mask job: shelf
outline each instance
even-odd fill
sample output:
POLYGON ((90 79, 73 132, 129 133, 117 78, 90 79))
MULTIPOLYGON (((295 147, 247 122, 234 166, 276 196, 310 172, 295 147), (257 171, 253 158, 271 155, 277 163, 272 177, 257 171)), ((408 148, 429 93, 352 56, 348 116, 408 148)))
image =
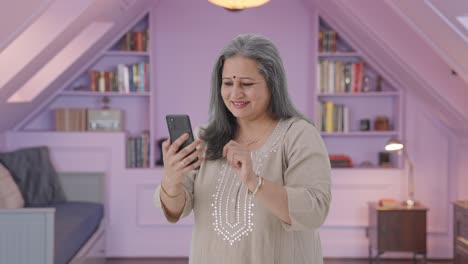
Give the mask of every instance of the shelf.
POLYGON ((336 57, 361 57, 361 54, 357 52, 320 52, 318 55, 319 58, 336 57))
MULTIPOLYGON (((142 174, 144 174, 147 172, 149 173, 158 172, 158 173, 163 171, 163 166, 155 165, 152 166, 154 167, 149 167, 145 168, 141 167, 130 168, 126 167, 124 170, 127 172, 138 172, 142 174)), ((138 177, 138 175, 134 176, 137 177, 138 177)))
POLYGON ((366 97, 387 97, 392 96, 396 97, 399 96, 399 92, 388 91, 384 91, 382 92, 369 92, 349 93, 321 93, 316 96, 319 97, 366 97))
POLYGON ((321 136, 326 137, 363 137, 367 136, 371 137, 388 136, 397 136, 399 132, 395 131, 367 131, 369 132, 361 131, 355 131, 351 132, 320 132, 321 136))
POLYGON ((120 97, 118 96, 127 97, 131 96, 138 97, 147 97, 151 96, 149 92, 131 92, 127 93, 119 92, 101 92, 81 91, 65 91, 60 93, 61 95, 74 96, 105 96, 120 97))
POLYGON ((398 171, 401 169, 394 167, 363 167, 355 166, 357 167, 345 168, 331 168, 332 170, 336 170, 342 172, 347 171, 345 170, 356 171, 362 170, 365 171, 370 171, 374 170, 376 171, 380 170, 385 171, 398 171))
POLYGON ((149 52, 141 51, 120 51, 116 50, 114 51, 110 51, 104 52, 104 55, 109 56, 140 56, 144 57, 149 56, 149 52))

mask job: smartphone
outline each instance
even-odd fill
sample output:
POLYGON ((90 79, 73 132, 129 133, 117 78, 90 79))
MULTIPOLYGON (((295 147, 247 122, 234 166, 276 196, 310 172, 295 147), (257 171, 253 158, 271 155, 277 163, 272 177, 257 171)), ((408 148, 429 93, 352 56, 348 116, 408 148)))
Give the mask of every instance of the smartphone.
MULTIPOLYGON (((185 133, 189 133, 189 138, 183 143, 179 149, 179 150, 187 146, 193 142, 194 140, 190 119, 188 115, 167 115, 166 120, 169 132, 171 143, 171 144, 176 140, 182 135, 185 133)), ((196 159, 189 164, 189 165, 197 161, 198 159, 197 157, 196 159)))

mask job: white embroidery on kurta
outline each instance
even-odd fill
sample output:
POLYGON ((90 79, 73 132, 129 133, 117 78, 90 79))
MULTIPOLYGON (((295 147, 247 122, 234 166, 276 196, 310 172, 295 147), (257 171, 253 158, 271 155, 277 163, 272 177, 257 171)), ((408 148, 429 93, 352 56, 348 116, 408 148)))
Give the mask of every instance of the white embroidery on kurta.
MULTIPOLYGON (((251 194, 246 186, 242 184, 235 173, 225 160, 223 160, 215 192, 212 196, 213 202, 211 205, 213 209, 212 213, 214 230, 226 241, 233 245, 234 242, 239 241, 253 231, 253 220, 255 203, 251 194)), ((251 152, 251 155, 254 171, 257 175, 261 175, 264 162, 272 152, 276 152, 280 142, 288 127, 290 122, 280 121, 266 145, 257 151, 251 152)))

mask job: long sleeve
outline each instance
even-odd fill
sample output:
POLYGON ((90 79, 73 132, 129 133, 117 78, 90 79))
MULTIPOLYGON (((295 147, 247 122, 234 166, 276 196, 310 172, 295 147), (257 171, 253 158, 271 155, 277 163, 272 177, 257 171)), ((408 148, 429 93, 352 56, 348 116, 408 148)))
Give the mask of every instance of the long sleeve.
POLYGON ((161 201, 160 196, 160 185, 157 186, 153 195, 153 203, 155 207, 161 208, 167 220, 171 223, 177 223, 180 219, 189 215, 193 208, 193 203, 194 197, 193 193, 194 179, 198 171, 192 171, 185 176, 183 185, 185 197, 185 204, 181 215, 178 219, 168 214, 167 210, 164 205, 161 201))
POLYGON ((331 171, 329 159, 324 143, 315 127, 303 121, 292 124, 285 138, 283 153, 283 162, 285 170, 283 177, 288 199, 289 214, 292 222, 291 225, 283 223, 284 228, 289 231, 307 230, 319 228, 323 223, 328 213, 331 201, 331 171))
MULTIPOLYGON (((185 203, 181 216, 179 218, 175 218, 169 215, 164 205, 161 201, 160 196, 160 185, 157 186, 153 195, 153 203, 155 207, 161 208, 168 222, 173 223, 177 223, 180 219, 189 215, 193 208, 194 196, 194 182, 195 178, 199 171, 197 170, 193 170, 186 175, 183 185, 184 185, 185 203)), ((197 140, 199 138, 200 128, 198 125, 194 130, 195 132, 194 136, 197 140)))

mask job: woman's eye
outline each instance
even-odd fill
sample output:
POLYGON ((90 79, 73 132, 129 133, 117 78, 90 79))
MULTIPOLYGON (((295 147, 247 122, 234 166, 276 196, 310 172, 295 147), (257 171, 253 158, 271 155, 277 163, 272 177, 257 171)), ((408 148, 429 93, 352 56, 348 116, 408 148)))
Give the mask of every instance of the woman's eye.
POLYGON ((231 82, 224 82, 223 85, 226 86, 231 86, 234 84, 231 82))
POLYGON ((254 83, 243 83, 242 86, 244 86, 248 87, 254 85, 254 83))

